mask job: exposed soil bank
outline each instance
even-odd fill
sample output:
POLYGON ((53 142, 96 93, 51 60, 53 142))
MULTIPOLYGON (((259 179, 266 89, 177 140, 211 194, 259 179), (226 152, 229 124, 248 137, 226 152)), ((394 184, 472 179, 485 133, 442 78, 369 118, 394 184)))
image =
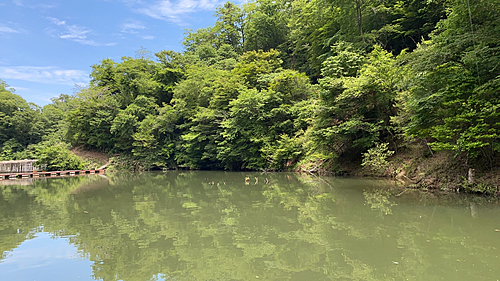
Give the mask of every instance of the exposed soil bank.
MULTIPOLYGON (((437 191, 451 192, 472 193, 492 195, 500 195, 500 159, 490 159, 490 161, 472 160, 468 160, 464 157, 451 152, 433 152, 423 143, 414 143, 397 152, 394 156, 387 158, 388 165, 378 173, 362 168, 360 163, 350 163, 340 164, 340 174, 354 176, 371 176, 393 178, 408 188, 412 188, 437 191)), ((328 174, 328 170, 322 172, 328 174)))
POLYGON ((88 169, 95 169, 102 168, 104 164, 105 165, 109 163, 110 158, 109 157, 106 153, 102 153, 98 152, 85 150, 81 148, 74 148, 70 150, 85 162, 85 168, 88 169))

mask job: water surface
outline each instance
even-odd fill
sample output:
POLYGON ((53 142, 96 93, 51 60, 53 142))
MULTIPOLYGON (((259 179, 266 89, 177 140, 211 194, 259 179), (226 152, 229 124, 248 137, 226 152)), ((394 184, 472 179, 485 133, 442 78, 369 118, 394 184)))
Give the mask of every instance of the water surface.
POLYGON ((441 196, 413 191, 403 191, 386 182, 355 179, 323 178, 287 173, 164 172, 135 174, 114 174, 37 180, 26 183, 18 181, 0 181, 0 270, 1 280, 106 280, 142 281, 147 280, 500 280, 500 210, 498 201, 479 197, 453 195, 441 196))

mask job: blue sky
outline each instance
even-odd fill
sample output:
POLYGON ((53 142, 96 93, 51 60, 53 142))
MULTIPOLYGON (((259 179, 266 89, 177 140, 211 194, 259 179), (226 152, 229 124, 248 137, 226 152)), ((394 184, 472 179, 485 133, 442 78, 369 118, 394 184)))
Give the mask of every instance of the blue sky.
POLYGON ((152 52, 164 50, 183 51, 181 43, 185 30, 190 28, 194 30, 211 25, 215 22, 213 15, 216 7, 225 1, 213 0, 0 0, 0 75, 0 79, 15 89, 15 93, 21 96, 26 100, 42 106, 50 102, 50 98, 62 94, 73 94, 76 85, 88 84, 91 65, 98 63, 106 57, 119 62, 124 55, 134 57, 136 51, 143 47, 152 52))

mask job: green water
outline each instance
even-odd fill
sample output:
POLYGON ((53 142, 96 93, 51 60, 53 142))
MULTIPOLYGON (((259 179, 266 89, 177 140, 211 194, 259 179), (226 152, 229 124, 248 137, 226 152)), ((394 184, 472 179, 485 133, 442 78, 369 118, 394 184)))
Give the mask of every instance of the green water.
POLYGON ((453 195, 441 196, 409 190, 403 193, 386 182, 354 179, 322 178, 284 173, 268 174, 250 173, 198 172, 160 172, 137 174, 114 174, 54 179, 42 179, 29 182, 0 181, 0 250, 3 254, 0 263, 0 280, 123 280, 127 281, 162 280, 500 280, 500 218, 500 206, 497 201, 479 197, 453 195))

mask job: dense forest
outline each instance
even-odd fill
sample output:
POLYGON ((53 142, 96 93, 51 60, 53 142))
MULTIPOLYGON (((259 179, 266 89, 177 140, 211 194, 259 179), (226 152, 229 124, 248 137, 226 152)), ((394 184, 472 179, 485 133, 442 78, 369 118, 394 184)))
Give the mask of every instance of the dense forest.
POLYGON ((409 166, 403 155, 412 158, 432 157, 444 153, 456 166, 458 176, 465 176, 469 169, 477 169, 478 173, 498 170, 500 147, 500 0, 407 0, 403 1, 341 0, 305 0, 286 1, 254 0, 240 6, 228 2, 216 9, 214 25, 197 30, 186 30, 183 53, 165 50, 154 53, 142 48, 132 57, 123 57, 120 63, 107 58, 93 65, 90 85, 71 95, 63 94, 42 108, 26 102, 3 82, 0 86, 0 160, 36 158, 54 168, 78 168, 84 164, 69 150, 75 147, 117 155, 116 166, 132 169, 173 168, 243 170, 296 170, 342 174, 361 167, 368 173, 379 175, 397 175, 409 166))

